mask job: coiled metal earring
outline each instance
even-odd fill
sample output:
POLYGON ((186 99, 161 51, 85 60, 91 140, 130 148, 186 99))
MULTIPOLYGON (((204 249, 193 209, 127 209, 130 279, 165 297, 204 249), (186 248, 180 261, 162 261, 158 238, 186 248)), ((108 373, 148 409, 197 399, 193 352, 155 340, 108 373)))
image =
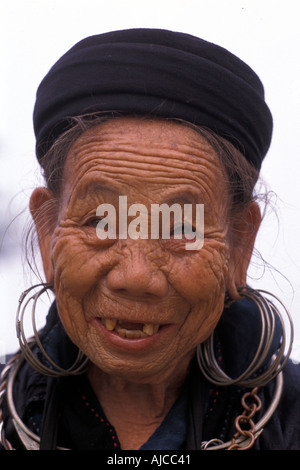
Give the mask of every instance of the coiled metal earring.
POLYGON ((244 387, 259 387, 264 385, 277 376, 284 367, 291 353, 293 340, 293 325, 291 317, 287 309, 277 297, 267 291, 254 289, 248 287, 240 289, 240 295, 253 301, 257 307, 260 315, 261 323, 261 335, 258 347, 255 356, 245 371, 238 377, 234 379, 230 377, 220 368, 214 355, 214 333, 203 343, 197 347, 197 356, 199 367, 203 374, 210 382, 221 386, 236 385, 244 387), (273 355, 268 368, 260 374, 258 373, 264 364, 269 353, 275 331, 276 316, 281 324, 282 334, 280 347, 275 355, 273 355), (283 317, 274 302, 265 297, 266 295, 270 296, 280 304, 286 315, 290 329, 289 342, 287 352, 285 353, 287 338, 284 321, 283 317))
POLYGON ((68 369, 64 369, 57 365, 47 353, 42 345, 36 325, 35 315, 36 305, 39 298, 43 293, 52 288, 51 284, 37 284, 24 291, 20 296, 16 319, 16 329, 21 351, 26 360, 35 370, 44 375, 52 377, 57 377, 82 374, 86 369, 88 362, 88 360, 80 350, 73 365, 68 369), (32 301, 32 324, 34 335, 30 340, 27 340, 24 330, 23 322, 24 320, 25 311, 31 301, 32 301), (49 367, 42 363, 41 363, 33 352, 33 348, 36 344, 47 361, 52 367, 49 367), (40 289, 29 297, 28 296, 31 291, 38 288, 40 289))

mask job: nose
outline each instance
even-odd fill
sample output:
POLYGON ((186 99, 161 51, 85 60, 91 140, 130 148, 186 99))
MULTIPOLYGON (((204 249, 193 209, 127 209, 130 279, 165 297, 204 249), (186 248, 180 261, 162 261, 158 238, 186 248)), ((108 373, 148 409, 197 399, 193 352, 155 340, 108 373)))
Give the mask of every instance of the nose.
POLYGON ((138 240, 133 240, 130 249, 127 246, 122 255, 122 260, 109 271, 106 277, 106 285, 108 289, 116 293, 129 296, 149 299, 162 298, 167 294, 168 288, 168 283, 167 278, 151 258, 151 252, 145 250, 138 240))

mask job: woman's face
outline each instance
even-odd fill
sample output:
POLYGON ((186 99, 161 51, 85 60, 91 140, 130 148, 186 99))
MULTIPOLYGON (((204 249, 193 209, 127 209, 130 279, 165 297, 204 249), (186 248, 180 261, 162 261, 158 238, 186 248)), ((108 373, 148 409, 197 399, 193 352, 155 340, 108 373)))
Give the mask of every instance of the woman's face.
MULTIPOLYGON (((211 146, 196 132, 177 123, 124 118, 109 121, 86 132, 76 141, 68 155, 64 171, 63 188, 59 204, 57 225, 49 237, 45 237, 40 244, 48 281, 53 282, 60 317, 69 336, 97 367, 109 374, 115 374, 137 382, 158 382, 188 366, 197 345, 209 336, 218 322, 223 309, 225 291, 229 284, 230 267, 235 257, 230 241, 228 222, 228 202, 226 180, 217 156, 211 146), (127 209, 133 204, 142 204, 150 214, 152 205, 166 203, 169 207, 175 202, 184 210, 184 204, 204 204, 204 243, 201 249, 192 250, 186 249, 189 240, 172 236, 172 219, 169 239, 118 237, 118 222, 116 229, 116 238, 101 240, 95 231, 100 218, 95 214, 100 205, 107 203, 115 208, 117 222, 120 214, 119 196, 127 196, 127 209)), ((126 228, 137 217, 138 213, 126 220, 126 228)))

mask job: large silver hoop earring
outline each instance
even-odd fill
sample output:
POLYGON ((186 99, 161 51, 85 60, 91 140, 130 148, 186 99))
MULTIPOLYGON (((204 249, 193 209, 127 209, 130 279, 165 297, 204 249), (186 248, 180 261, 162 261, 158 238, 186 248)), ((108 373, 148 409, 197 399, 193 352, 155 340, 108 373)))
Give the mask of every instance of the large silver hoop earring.
POLYGON ((292 319, 287 309, 277 297, 267 291, 261 290, 256 290, 248 287, 238 290, 241 296, 252 300, 258 308, 261 321, 261 335, 257 351, 253 359, 247 369, 238 377, 234 379, 230 377, 220 368, 214 355, 214 333, 203 343, 197 347, 197 357, 199 366, 204 376, 212 383, 222 386, 235 385, 245 387, 259 387, 264 385, 276 377, 284 367, 291 353, 294 333, 292 319), (269 353, 275 331, 276 316, 281 324, 282 334, 280 347, 275 355, 273 355, 269 367, 260 374, 259 371, 264 364, 269 353), (288 324, 290 329, 288 348, 285 354, 288 336, 285 327, 284 319, 274 302, 274 300, 280 304, 283 309, 288 320, 288 324), (273 301, 269 300, 265 295, 273 297, 273 301))
POLYGON ((21 294, 17 311, 16 320, 16 329, 21 351, 26 360, 35 370, 44 375, 52 377, 58 377, 82 374, 86 369, 88 360, 80 350, 73 365, 68 369, 64 369, 57 365, 47 353, 42 345, 36 325, 35 315, 36 305, 39 298, 43 293, 52 288, 51 284, 37 284, 28 289, 21 294), (32 325, 34 336, 27 341, 23 326, 25 311, 28 305, 32 300, 32 325), (51 367, 49 367, 39 361, 33 352, 33 348, 36 344, 51 367), (28 294, 33 290, 38 288, 40 289, 29 297, 28 294), (26 301, 24 300, 28 297, 26 301))

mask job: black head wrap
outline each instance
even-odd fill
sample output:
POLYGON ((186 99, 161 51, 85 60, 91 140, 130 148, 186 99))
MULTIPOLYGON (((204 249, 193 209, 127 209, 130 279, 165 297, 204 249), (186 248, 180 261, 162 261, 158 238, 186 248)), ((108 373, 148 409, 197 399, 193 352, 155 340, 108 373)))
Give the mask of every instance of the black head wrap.
POLYGON ((241 151, 252 165, 259 169, 270 144, 272 131, 272 117, 264 99, 264 90, 261 81, 251 68, 224 48, 187 34, 155 29, 132 29, 112 32, 89 37, 81 41, 60 58, 43 80, 38 88, 34 114, 37 155, 40 159, 59 135, 67 128, 70 122, 69 118, 88 113, 111 111, 121 112, 127 115, 142 115, 181 119, 210 129, 228 140, 241 151))

